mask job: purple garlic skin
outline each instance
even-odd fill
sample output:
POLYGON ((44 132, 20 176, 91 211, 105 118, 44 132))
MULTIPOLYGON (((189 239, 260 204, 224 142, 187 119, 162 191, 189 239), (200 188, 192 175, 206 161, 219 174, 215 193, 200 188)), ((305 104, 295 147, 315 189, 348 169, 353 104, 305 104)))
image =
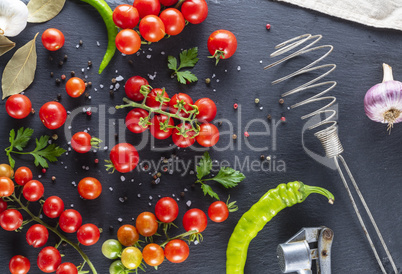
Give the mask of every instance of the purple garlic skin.
MULTIPOLYGON (((364 98, 365 114, 372 120, 377 122, 386 123, 390 123, 384 117, 386 112, 392 110, 398 110, 402 113, 402 83, 394 80, 390 80, 382 83, 377 84, 370 88, 367 92, 364 98)), ((397 123, 402 121, 402 115, 398 116, 393 123, 397 123)))

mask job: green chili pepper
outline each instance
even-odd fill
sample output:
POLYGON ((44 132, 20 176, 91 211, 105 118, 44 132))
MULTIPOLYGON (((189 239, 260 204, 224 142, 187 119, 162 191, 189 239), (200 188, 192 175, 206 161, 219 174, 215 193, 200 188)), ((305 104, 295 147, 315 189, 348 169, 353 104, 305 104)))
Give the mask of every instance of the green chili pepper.
POLYGON ((107 29, 108 35, 108 44, 106 52, 99 68, 99 74, 103 73, 102 72, 109 63, 116 51, 115 41, 116 35, 117 37, 118 30, 116 26, 113 21, 113 16, 112 18, 113 12, 109 5, 103 0, 80 0, 87 3, 94 7, 99 13, 103 19, 107 29))
POLYGON ((334 197, 330 192, 323 188, 305 185, 302 182, 296 181, 285 184, 281 184, 277 186, 277 188, 269 190, 265 195, 246 212, 243 215, 238 222, 230 238, 227 249, 226 273, 228 274, 243 273, 247 255, 247 250, 250 242, 257 234, 278 212, 287 207, 289 207, 302 202, 312 193, 318 193, 324 195, 329 199, 329 203, 333 204, 334 197))

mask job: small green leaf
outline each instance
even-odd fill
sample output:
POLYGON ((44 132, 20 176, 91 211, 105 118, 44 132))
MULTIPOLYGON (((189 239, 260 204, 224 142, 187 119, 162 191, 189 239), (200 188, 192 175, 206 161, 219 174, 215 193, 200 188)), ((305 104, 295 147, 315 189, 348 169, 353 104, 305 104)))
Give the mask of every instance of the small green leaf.
POLYGON ((46 160, 42 157, 41 156, 36 154, 32 154, 34 157, 34 162, 35 166, 39 166, 39 165, 44 168, 48 168, 48 164, 46 160))
POLYGON ((172 56, 168 56, 168 68, 175 71, 177 70, 177 60, 176 58, 172 56))
MULTIPOLYGON (((24 128, 22 127, 18 129, 17 134, 13 141, 9 143, 13 144, 11 145, 20 151, 22 151, 29 141, 34 131, 33 129, 29 128, 24 128)), ((15 133, 13 129, 11 132, 10 130, 10 138, 15 135, 15 133)))
POLYGON ((39 140, 37 138, 36 141, 36 147, 34 151, 38 151, 44 148, 48 145, 49 136, 41 136, 39 140))
POLYGON ((222 167, 217 175, 210 179, 218 182, 226 188, 232 188, 236 186, 244 179, 245 179, 245 175, 244 174, 229 167, 222 167))
POLYGON ((198 56, 198 48, 196 47, 185 50, 180 53, 180 64, 179 69, 182 68, 189 67, 191 68, 195 66, 199 59, 198 56))
POLYGON ((197 178, 200 180, 204 177, 209 174, 212 168, 212 161, 208 152, 205 152, 203 156, 200 160, 196 168, 197 174, 197 178))
POLYGON ((50 145, 41 150, 36 150, 31 153, 32 154, 34 155, 38 155, 45 158, 51 162, 53 162, 57 161, 57 157, 60 157, 66 150, 62 148, 61 148, 54 144, 50 144, 50 145))
POLYGON ((206 193, 207 194, 211 196, 213 198, 217 198, 215 199, 220 200, 218 194, 214 192, 210 186, 206 184, 202 184, 201 187, 203 191, 205 197, 206 193))
POLYGON ((11 154, 8 154, 8 158, 10 166, 11 166, 13 169, 15 165, 15 161, 12 157, 11 154))
POLYGON ((191 83, 197 81, 198 81, 198 79, 192 72, 188 71, 178 71, 177 74, 178 81, 183 84, 187 84, 187 82, 191 83))

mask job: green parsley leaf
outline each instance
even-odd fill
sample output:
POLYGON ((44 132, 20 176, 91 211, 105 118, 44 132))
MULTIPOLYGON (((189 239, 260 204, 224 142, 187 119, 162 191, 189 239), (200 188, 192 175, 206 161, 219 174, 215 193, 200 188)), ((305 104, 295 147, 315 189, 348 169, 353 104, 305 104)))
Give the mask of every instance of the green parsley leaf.
POLYGON ((211 196, 213 198, 217 198, 215 199, 220 200, 218 194, 214 192, 210 186, 206 184, 202 184, 201 187, 203 191, 205 197, 206 193, 207 194, 211 196))
POLYGON ((34 130, 30 128, 25 128, 21 127, 16 134, 14 129, 11 130, 9 139, 10 143, 9 147, 5 149, 9 160, 10 166, 14 167, 16 161, 12 158, 11 153, 24 155, 31 154, 34 158, 34 163, 36 166, 40 166, 44 168, 48 168, 47 160, 51 162, 55 162, 59 156, 60 156, 67 151, 60 147, 55 144, 48 144, 49 136, 42 136, 38 139, 36 139, 36 147, 33 151, 29 152, 23 152, 23 150, 26 146, 31 138, 34 130), (12 150, 15 148, 16 150, 12 150))
POLYGON ((244 179, 245 179, 245 175, 244 174, 229 167, 222 167, 217 175, 211 179, 218 182, 226 188, 232 188, 236 186, 244 179))
POLYGON ((198 81, 198 79, 192 72, 188 71, 179 71, 176 73, 178 81, 183 84, 187 84, 187 80, 190 83, 198 81))
POLYGON ((177 71, 177 60, 176 58, 172 56, 168 56, 168 68, 172 70, 177 71))
POLYGON ((178 70, 182 68, 188 67, 191 68, 195 66, 199 59, 198 56, 198 47, 194 47, 187 50, 185 50, 180 53, 180 65, 178 69, 178 70))
POLYGON ((197 174, 197 178, 200 180, 205 176, 209 174, 212 168, 212 161, 208 152, 205 152, 203 156, 200 160, 196 168, 197 174))
POLYGON ((180 54, 180 64, 178 67, 178 62, 176 58, 173 56, 168 56, 168 68, 173 71, 172 76, 177 76, 178 83, 187 84, 187 82, 191 83, 197 81, 198 79, 192 72, 188 71, 180 71, 180 69, 185 68, 193 68, 199 60, 198 55, 198 49, 199 48, 195 47, 187 50, 183 50, 180 54))
POLYGON ((10 132, 10 142, 11 146, 12 146, 20 151, 22 151, 25 146, 26 146, 32 135, 34 131, 33 129, 29 128, 25 128, 21 127, 17 132, 17 134, 15 137, 15 132, 13 128, 10 132))

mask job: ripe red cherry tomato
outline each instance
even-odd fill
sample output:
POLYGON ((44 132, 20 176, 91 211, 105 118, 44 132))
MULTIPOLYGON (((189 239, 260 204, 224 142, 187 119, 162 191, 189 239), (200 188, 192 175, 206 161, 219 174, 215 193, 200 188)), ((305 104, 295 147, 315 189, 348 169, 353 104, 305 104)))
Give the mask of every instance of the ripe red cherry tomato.
POLYGON ((196 118, 201 122, 211 122, 215 117, 217 112, 217 108, 215 104, 211 99, 207 98, 201 98, 194 103, 198 107, 199 113, 196 118))
POLYGON ((141 87, 144 85, 144 86, 148 86, 149 85, 148 81, 144 78, 140 76, 133 76, 126 81, 125 86, 125 90, 126 96, 130 99, 134 101, 140 101, 144 100, 144 96, 140 92, 141 87))
POLYGON ((161 12, 159 16, 163 23, 164 23, 165 29, 166 34, 171 35, 177 35, 182 32, 185 26, 185 21, 183 16, 181 12, 178 10, 174 8, 168 8, 161 12))
POLYGON ((56 270, 61 263, 61 256, 59 251, 55 248, 51 246, 47 246, 40 251, 37 258, 37 264, 40 270, 46 273, 50 273, 56 271, 56 270))
POLYGON ((121 53, 129 55, 136 53, 140 48, 141 46, 141 39, 137 32, 132 29, 122 29, 117 35, 115 39, 115 43, 117 48, 121 53))
POLYGON ((78 270, 76 266, 73 264, 69 262, 65 262, 65 263, 60 264, 56 271, 56 274, 78 274, 78 270))
POLYGON ((55 51, 63 47, 65 40, 65 38, 63 34, 60 30, 53 28, 49 28, 43 32, 41 39, 44 46, 47 50, 51 51, 55 51))
POLYGON ((77 211, 73 209, 68 209, 63 212, 62 213, 59 218, 59 225, 61 230, 67 233, 73 233, 77 231, 81 226, 82 222, 82 218, 81 214, 77 211))
POLYGON ((99 229, 96 225, 92 224, 84 224, 78 229, 77 234, 77 238, 80 243, 86 246, 89 246, 94 244, 98 241, 100 237, 100 233, 99 229))
POLYGON ((158 220, 164 223, 169 223, 174 221, 177 217, 179 212, 179 208, 177 203, 173 198, 169 197, 165 197, 163 198, 162 198, 156 203, 155 208, 155 214, 158 220))
POLYGON ((60 216, 64 210, 64 203, 62 199, 60 197, 56 196, 51 196, 46 199, 44 204, 43 205, 43 211, 46 216, 50 218, 56 218, 60 216))
POLYGON ((24 196, 26 200, 33 202, 37 201, 43 196, 44 192, 44 187, 42 183, 36 180, 31 180, 23 186, 23 196, 24 196))
POLYGON ((195 230, 197 230, 199 234, 200 233, 204 231, 207 226, 207 217, 205 213, 201 210, 196 208, 188 210, 184 215, 183 218, 183 226, 186 231, 195 230))
POLYGON ((22 119, 26 117, 30 114, 32 109, 32 105, 30 100, 27 96, 20 94, 16 94, 9 97, 6 102, 6 110, 9 115, 10 116, 16 119, 22 119))
POLYGON ((125 4, 121 4, 123 5, 118 5, 113 12, 113 20, 117 27, 121 28, 122 29, 132 29, 137 26, 137 25, 139 21, 139 14, 137 9, 131 5, 125 4))
POLYGON ((91 141, 92 138, 91 135, 85 132, 78 132, 74 134, 71 139, 71 145, 74 150, 79 153, 87 153, 92 148, 91 141))
POLYGON ((141 133, 145 131, 148 127, 149 126, 144 127, 140 124, 139 126, 140 118, 144 118, 148 117, 149 113, 145 110, 140 108, 133 108, 127 115, 125 121, 125 123, 127 127, 131 132, 136 133, 141 133))
MULTIPOLYGON (((193 137, 195 134, 196 133, 192 130, 188 132, 187 133, 187 137, 185 137, 182 135, 178 135, 179 131, 176 127, 175 129, 174 127, 172 135, 172 139, 175 145, 179 146, 177 147, 185 148, 190 146, 194 144, 196 139, 197 138, 193 137)), ((186 123, 184 127, 188 130, 192 128, 190 124, 186 123)), ((182 127, 182 124, 179 124, 178 127, 182 127)))
POLYGON ((56 129, 62 126, 65 122, 67 117, 67 113, 65 109, 60 103, 56 102, 47 102, 40 108, 39 115, 40 119, 43 123, 48 129, 56 129))
POLYGON ((23 220, 23 218, 20 212, 14 209, 8 209, 3 212, 0 216, 0 225, 4 230, 11 231, 18 229, 22 224, 23 220))
POLYGON ((80 195, 81 196, 85 199, 91 200, 95 199, 100 196, 100 195, 102 191, 102 186, 100 182, 96 179, 92 177, 86 177, 81 180, 78 185, 78 191, 80 195))
POLYGON ((185 104, 183 106, 186 111, 189 111, 193 110, 193 109, 190 105, 194 104, 192 99, 189 95, 182 93, 178 93, 173 96, 169 102, 169 109, 170 113, 177 114, 181 117, 186 117, 186 118, 190 116, 190 114, 185 112, 184 110, 181 110, 178 114, 178 108, 174 106, 182 102, 185 104))
POLYGON ((158 266, 163 262, 165 257, 163 248, 157 244, 153 243, 152 243, 145 246, 142 252, 144 261, 149 265, 152 266, 158 266))
POLYGON ((147 15, 140 21, 139 28, 142 37, 146 40, 150 42, 157 42, 162 39, 165 35, 165 28, 164 24, 160 18, 158 16, 154 15, 147 15))
POLYGON ((227 59, 231 57, 236 51, 237 47, 237 40, 234 34, 227 30, 217 30, 212 33, 209 37, 207 43, 208 49, 211 55, 216 58, 216 65, 220 59, 227 59))
POLYGON ((12 257, 9 263, 9 270, 11 273, 12 274, 26 274, 29 272, 31 264, 30 263, 29 259, 21 255, 17 255, 13 257, 12 257))
POLYGON ((137 165, 139 161, 139 156, 137 151, 133 145, 126 143, 120 143, 116 145, 112 148, 112 149, 109 156, 111 161, 113 165, 116 170, 122 173, 126 173, 132 171, 137 165))
POLYGON ((86 87, 84 82, 81 78, 75 77, 71 77, 67 82, 65 87, 68 95, 74 98, 76 98, 80 96, 84 93, 86 87))
MULTIPOLYGON (((148 95, 146 101, 146 105, 152 108, 159 108, 161 104, 161 102, 156 101, 157 95, 159 94, 163 94, 163 97, 168 98, 169 98, 168 94, 167 93, 164 89, 156 88, 155 88, 151 90, 151 91, 148 95)), ((167 109, 168 103, 166 102, 165 101, 162 105, 162 109, 165 110, 167 109)))
POLYGON ((139 239, 139 234, 137 230, 134 226, 126 224, 126 225, 121 226, 118 230, 117 235, 118 240, 122 245, 127 246, 133 246, 139 239))
POLYGON ((14 190, 14 184, 12 180, 10 178, 6 177, 0 177, 0 197, 7 197, 13 194, 14 190))
MULTIPOLYGON (((160 127, 160 123, 165 123, 165 122, 168 118, 166 115, 154 115, 151 120, 150 130, 152 135, 154 138, 162 140, 162 139, 166 139, 172 135, 172 128, 167 128, 166 131, 162 130, 160 127)), ((174 126, 173 118, 169 118, 168 124, 170 126, 174 126)))
POLYGON ((222 201, 216 201, 209 206, 208 211, 208 215, 211 220, 215 222, 221 222, 225 221, 228 217, 229 215, 229 211, 227 205, 222 201))
POLYGON ((201 146, 208 147, 214 146, 219 140, 219 131, 215 125, 207 123, 200 125, 200 129, 199 134, 196 138, 197 141, 201 146))
POLYGON ((7 208, 8 204, 7 206, 7 202, 2 199, 0 199, 0 214, 4 212, 7 208))
POLYGON ((205 0, 188 0, 183 3, 181 7, 181 11, 185 19, 189 22, 193 24, 197 24, 201 23, 207 18, 208 12, 208 6, 205 0))
POLYGON ((170 262, 175 263, 179 263, 183 262, 188 258, 189 254, 189 248, 187 244, 187 243, 182 240, 178 239, 175 239, 168 242, 165 247, 165 256, 170 262))
POLYGON ((177 0, 159 0, 160 4, 164 5, 166 7, 174 5, 179 1, 177 0))
POLYGON ((22 166, 24 167, 20 167, 16 170, 14 179, 17 184, 22 186, 26 184, 28 181, 32 180, 33 176, 32 172, 28 167, 22 166))
POLYGON ((145 237, 149 237, 153 235, 157 232, 158 227, 158 223, 154 214, 150 212, 143 212, 137 217, 136 222, 136 227, 138 231, 141 235, 145 237))
POLYGON ((26 233, 26 239, 27 243, 35 248, 41 247, 45 245, 49 237, 49 233, 46 227, 40 224, 36 224, 32 226, 31 226, 26 233))
POLYGON ((160 9, 161 9, 159 0, 135 0, 133 4, 134 7, 137 8, 140 18, 143 18, 148 15, 157 15, 160 13, 160 9))

